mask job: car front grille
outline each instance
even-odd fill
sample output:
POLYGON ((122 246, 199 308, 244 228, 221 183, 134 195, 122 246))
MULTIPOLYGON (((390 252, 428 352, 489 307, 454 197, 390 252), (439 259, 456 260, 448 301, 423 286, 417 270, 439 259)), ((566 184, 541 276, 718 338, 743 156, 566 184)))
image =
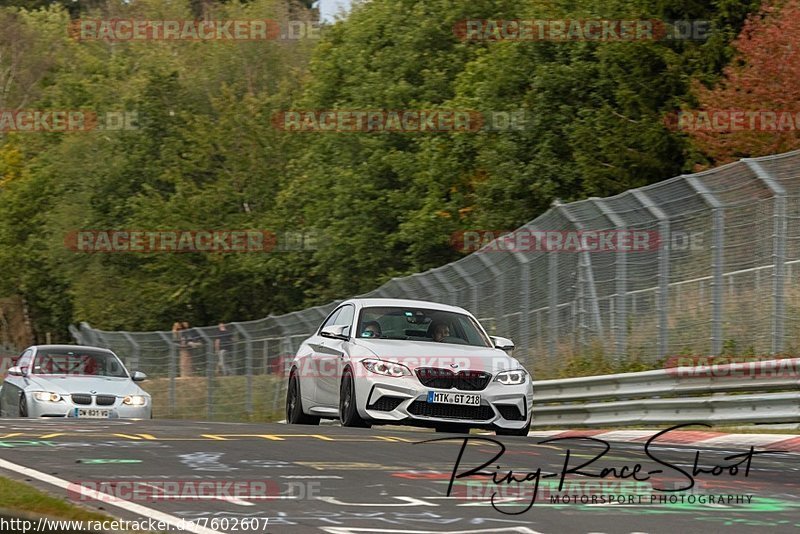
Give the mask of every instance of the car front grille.
POLYGON ((408 410, 411 414, 419 416, 466 420, 486 420, 490 419, 494 416, 494 412, 488 405, 472 406, 450 404, 430 403, 425 401, 417 400, 410 405, 408 410))
POLYGON ((404 399, 400 397, 383 396, 374 403, 367 408, 370 409, 380 411, 391 411, 395 409, 402 403, 404 399))
POLYGON ((466 370, 456 373, 448 369, 424 367, 415 369, 417 376, 422 384, 427 387, 442 389, 454 389, 469 391, 479 391, 485 389, 491 378, 491 374, 481 371, 466 370))
POLYGON ((72 394, 71 396, 73 403, 83 405, 90 405, 92 401, 92 396, 89 394, 72 394))
POLYGON ((525 420, 525 416, 520 412, 519 408, 515 405, 495 405, 495 406, 502 417, 507 420, 525 420))
POLYGON ((116 401, 116 396, 112 395, 96 395, 95 401, 98 406, 106 406, 113 405, 116 401))

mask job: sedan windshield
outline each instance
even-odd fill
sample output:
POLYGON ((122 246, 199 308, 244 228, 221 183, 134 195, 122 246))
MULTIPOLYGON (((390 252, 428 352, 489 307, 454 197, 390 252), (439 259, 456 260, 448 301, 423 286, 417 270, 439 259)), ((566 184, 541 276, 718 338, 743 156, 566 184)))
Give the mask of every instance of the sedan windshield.
POLYGON ((393 307, 368 307, 361 310, 357 330, 357 338, 372 338, 400 340, 411 340, 488 347, 492 346, 489 339, 485 336, 474 319, 467 315, 455 312, 417 308, 393 307))
POLYGON ((38 353, 35 358, 32 373, 38 375, 68 375, 114 377, 127 377, 128 375, 123 365, 117 357, 111 353, 86 350, 46 350, 38 353))

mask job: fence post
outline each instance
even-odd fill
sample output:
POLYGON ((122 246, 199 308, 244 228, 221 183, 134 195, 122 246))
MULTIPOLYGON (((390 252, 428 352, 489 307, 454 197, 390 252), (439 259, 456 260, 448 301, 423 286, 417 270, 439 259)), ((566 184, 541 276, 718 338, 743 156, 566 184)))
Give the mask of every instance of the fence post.
POLYGON ((245 409, 248 415, 252 415, 253 411, 253 349, 251 336, 241 324, 235 322, 231 324, 245 340, 245 368, 246 384, 245 409))
POLYGON ((478 301, 478 284, 460 264, 462 260, 458 260, 452 264, 453 267, 457 274, 467 282, 467 287, 471 287, 471 296, 472 302, 470 312, 479 318, 478 301))
POLYGON ((196 328, 196 330, 205 343, 206 347, 206 367, 207 389, 207 420, 213 420, 214 406, 214 381, 216 362, 213 340, 200 328, 196 328))
POLYGON ((174 415, 176 407, 176 384, 177 362, 177 350, 176 341, 172 339, 168 333, 162 332, 158 332, 169 349, 169 355, 168 374, 169 380, 168 403, 169 408, 168 412, 170 416, 174 415))
POLYGON ((700 196, 712 210, 713 224, 712 259, 712 329, 711 338, 713 355, 717 356, 721 354, 723 342, 722 323, 724 293, 723 289, 724 235, 724 206, 705 185, 695 176, 685 174, 684 179, 700 196))
POLYGON ((758 161, 751 159, 743 159, 742 161, 753 170, 757 177, 765 183, 772 193, 774 198, 773 219, 773 301, 772 354, 780 354, 783 349, 784 334, 785 302, 784 274, 787 236, 786 190, 762 167, 758 161))
POLYGON ((555 358, 556 354, 556 339, 558 327, 557 319, 558 311, 558 295, 557 276, 558 264, 557 251, 551 250, 547 252, 548 260, 548 290, 549 324, 548 347, 548 354, 552 362, 555 358))
MULTIPOLYGON (((616 297, 611 305, 614 312, 614 322, 612 326, 614 333, 614 353, 617 364, 626 357, 627 351, 627 263, 628 255, 627 251, 618 248, 616 255, 615 270, 615 289, 616 297)), ((593 197, 591 200, 598 208, 614 225, 617 230, 622 231, 627 227, 624 220, 609 208, 603 200, 593 197)))
POLYGON ((505 278, 502 271, 487 257, 487 253, 483 252, 477 252, 477 257, 491 272, 495 282, 496 288, 496 293, 494 296, 494 306, 493 311, 495 318, 494 324, 495 328, 494 335, 500 335, 503 331, 502 322, 504 321, 503 317, 505 309, 505 278))
MULTIPOLYGON (((586 303, 588 299, 595 334, 602 335, 602 325, 590 252, 586 250, 579 251, 578 267, 579 289, 580 298, 579 303, 580 325, 579 338, 582 346, 586 346, 585 330, 592 332, 591 328, 584 324, 584 317, 586 313, 586 303)), ((569 211, 565 204, 554 203, 555 208, 560 210, 564 217, 580 232, 586 232, 586 226, 575 218, 569 211)))
POLYGON ((140 357, 141 353, 140 346, 129 332, 122 332, 123 336, 124 336, 131 346, 132 352, 130 361, 128 367, 129 370, 133 369, 135 371, 140 369, 140 357))
POLYGON ((441 273, 441 267, 430 271, 433 275, 445 288, 447 292, 448 298, 448 303, 452 305, 458 305, 457 299, 458 293, 455 287, 448 281, 446 276, 441 273))
POLYGON ((655 217, 658 221, 660 247, 658 256, 659 260, 659 284, 657 304, 657 311, 659 315, 658 356, 662 360, 666 355, 668 348, 668 318, 669 304, 668 299, 670 268, 670 223, 669 218, 659 207, 655 206, 645 192, 641 189, 635 189, 630 192, 654 218, 655 217))

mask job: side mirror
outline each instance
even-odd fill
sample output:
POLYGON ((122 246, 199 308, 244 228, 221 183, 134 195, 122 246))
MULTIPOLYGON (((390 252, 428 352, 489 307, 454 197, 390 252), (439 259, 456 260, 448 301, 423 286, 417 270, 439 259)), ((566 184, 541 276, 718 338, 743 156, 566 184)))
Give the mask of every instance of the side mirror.
POLYGON ((326 327, 321 330, 320 335, 327 338, 343 340, 347 341, 351 337, 345 332, 348 332, 350 327, 342 325, 334 325, 326 327))
POLYGON ((135 371, 132 375, 131 379, 135 382, 139 382, 144 381, 147 377, 148 376, 144 373, 139 371, 135 371))
POLYGON ((510 354, 514 350, 515 346, 512 340, 505 338, 497 336, 490 336, 491 339, 496 349, 497 348, 503 350, 510 354))
POLYGON ((24 374, 22 368, 18 366, 13 366, 8 369, 8 374, 12 376, 24 376, 24 374))

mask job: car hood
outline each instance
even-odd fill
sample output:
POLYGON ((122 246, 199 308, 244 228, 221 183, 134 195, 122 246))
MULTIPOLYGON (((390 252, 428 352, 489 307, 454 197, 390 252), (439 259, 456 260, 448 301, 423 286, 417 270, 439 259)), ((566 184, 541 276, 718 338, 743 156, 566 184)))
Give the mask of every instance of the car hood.
POLYGON ((419 367, 428 367, 445 368, 461 370, 476 370, 494 373, 504 370, 521 368, 522 366, 517 360, 500 349, 424 341, 368 339, 358 339, 356 343, 382 359, 401 363, 412 369, 419 367))
POLYGON ((56 392, 60 394, 87 393, 94 391, 98 394, 111 394, 120 396, 138 394, 147 394, 129 378, 50 375, 52 376, 30 376, 31 384, 28 389, 33 388, 56 392))

